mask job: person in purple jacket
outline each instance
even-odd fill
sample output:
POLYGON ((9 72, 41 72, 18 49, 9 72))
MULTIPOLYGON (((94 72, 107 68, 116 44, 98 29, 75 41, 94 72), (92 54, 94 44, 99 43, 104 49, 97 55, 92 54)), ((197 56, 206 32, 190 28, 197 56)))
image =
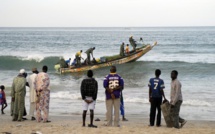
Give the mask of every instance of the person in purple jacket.
POLYGON ((114 126, 116 127, 120 127, 119 120, 120 120, 119 116, 120 108, 120 98, 121 92, 124 87, 124 82, 122 77, 115 72, 117 71, 115 66, 112 66, 110 70, 110 74, 107 75, 104 79, 103 85, 105 89, 106 99, 106 104, 107 114, 106 112, 107 124, 105 125, 110 126, 112 126, 112 121, 113 123, 112 117, 113 109, 114 107, 114 126))

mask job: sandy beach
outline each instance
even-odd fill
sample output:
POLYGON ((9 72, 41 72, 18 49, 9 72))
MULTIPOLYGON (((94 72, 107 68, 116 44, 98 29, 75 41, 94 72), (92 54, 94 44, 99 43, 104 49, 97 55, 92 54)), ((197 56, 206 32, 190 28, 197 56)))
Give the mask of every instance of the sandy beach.
MULTIPOLYGON (((162 126, 160 127, 149 127, 148 124, 148 119, 146 118, 142 118, 138 115, 126 116, 130 120, 127 122, 121 122, 121 127, 118 128, 114 127, 107 127, 103 125, 105 123, 104 118, 105 120, 104 116, 98 115, 95 116, 95 118, 98 118, 102 121, 96 121, 93 123, 99 127, 97 128, 82 127, 82 121, 81 115, 61 116, 50 116, 51 123, 38 123, 35 121, 28 120, 21 122, 13 122, 11 121, 11 117, 8 115, 1 115, 0 118, 0 133, 4 133, 7 132, 7 134, 11 133, 12 134, 31 134, 35 133, 42 134, 93 134, 91 133, 98 134, 96 133, 105 134, 113 134, 111 133, 118 134, 128 134, 132 133, 139 134, 164 134, 171 133, 176 134, 174 133, 183 134, 214 134, 215 132, 215 121, 199 121, 189 120, 182 129, 168 128, 167 128, 163 119, 162 120, 162 126)), ((89 116, 88 114, 86 123, 89 123, 89 116)))

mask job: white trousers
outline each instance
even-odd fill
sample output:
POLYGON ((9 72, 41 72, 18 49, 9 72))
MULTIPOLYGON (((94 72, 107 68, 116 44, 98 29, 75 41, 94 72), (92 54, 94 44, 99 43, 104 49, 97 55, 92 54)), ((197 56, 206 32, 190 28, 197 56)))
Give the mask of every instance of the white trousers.
POLYGON ((34 117, 35 117, 34 111, 35 113, 36 109, 36 102, 31 102, 30 105, 30 109, 29 116, 34 117))

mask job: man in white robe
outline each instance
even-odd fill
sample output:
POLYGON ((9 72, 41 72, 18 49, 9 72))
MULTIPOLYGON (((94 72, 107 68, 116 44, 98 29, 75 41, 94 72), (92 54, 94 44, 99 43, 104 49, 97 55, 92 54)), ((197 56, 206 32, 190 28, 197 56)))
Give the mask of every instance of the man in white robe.
POLYGON ((28 79, 29 89, 30 106, 30 108, 29 115, 31 116, 31 120, 35 120, 34 112, 36 111, 36 91, 34 83, 35 83, 35 78, 36 80, 37 75, 39 72, 38 73, 37 68, 32 68, 32 73, 34 73, 30 75, 28 79))

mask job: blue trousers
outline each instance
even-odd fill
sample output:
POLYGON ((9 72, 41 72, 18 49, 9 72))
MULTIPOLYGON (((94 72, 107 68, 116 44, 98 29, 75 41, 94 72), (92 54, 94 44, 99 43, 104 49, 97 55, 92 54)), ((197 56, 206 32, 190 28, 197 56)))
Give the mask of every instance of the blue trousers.
POLYGON ((121 115, 124 116, 125 115, 124 106, 123 95, 121 93, 120 102, 120 107, 121 115))

